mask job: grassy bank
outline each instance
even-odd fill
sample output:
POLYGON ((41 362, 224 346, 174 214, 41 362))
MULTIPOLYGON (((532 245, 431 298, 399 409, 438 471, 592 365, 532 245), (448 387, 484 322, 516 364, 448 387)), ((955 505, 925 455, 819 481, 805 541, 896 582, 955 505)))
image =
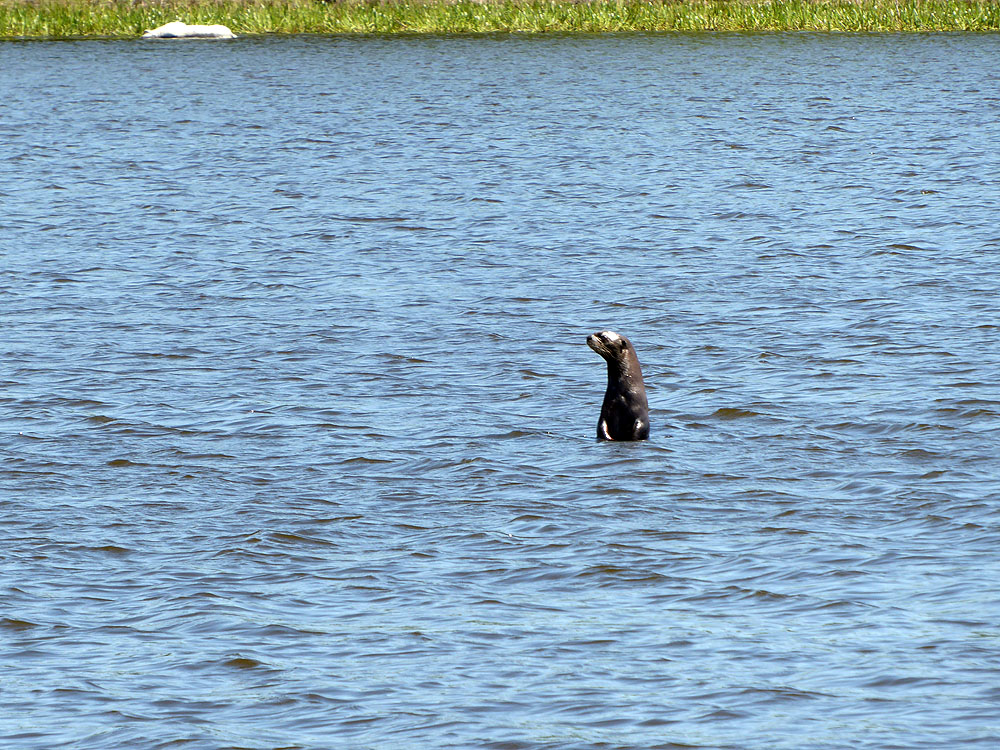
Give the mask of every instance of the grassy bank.
POLYGON ((686 2, 627 0, 482 0, 389 0, 383 1, 253 0, 0 0, 0 37, 138 37, 144 30, 178 19, 188 23, 225 24, 239 35, 271 33, 425 33, 532 32, 689 31, 712 30, 743 31, 809 30, 822 31, 1000 31, 1000 2, 979 0, 690 0, 686 2))

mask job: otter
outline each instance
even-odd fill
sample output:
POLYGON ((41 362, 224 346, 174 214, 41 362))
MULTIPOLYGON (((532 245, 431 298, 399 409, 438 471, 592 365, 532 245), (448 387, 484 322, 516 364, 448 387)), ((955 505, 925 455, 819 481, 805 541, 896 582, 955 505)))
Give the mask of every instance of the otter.
POLYGON ((597 428, 597 439, 610 441, 635 441, 648 439, 650 428, 647 399, 640 365, 632 344, 626 337, 612 331, 601 331, 588 336, 587 344, 608 362, 608 383, 597 428))

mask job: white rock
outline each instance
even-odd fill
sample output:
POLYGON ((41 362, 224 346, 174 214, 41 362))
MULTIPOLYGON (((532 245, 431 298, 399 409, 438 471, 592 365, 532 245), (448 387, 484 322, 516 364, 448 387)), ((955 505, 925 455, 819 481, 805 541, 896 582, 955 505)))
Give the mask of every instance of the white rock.
POLYGON ((141 38, 235 38, 233 32, 227 27, 223 25, 189 25, 179 21, 175 21, 145 32, 141 38))

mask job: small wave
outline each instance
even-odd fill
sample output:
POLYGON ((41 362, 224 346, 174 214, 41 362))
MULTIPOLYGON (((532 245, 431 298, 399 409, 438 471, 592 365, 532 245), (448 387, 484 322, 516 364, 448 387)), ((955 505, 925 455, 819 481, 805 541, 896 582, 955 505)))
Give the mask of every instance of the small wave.
POLYGON ((941 454, 921 448, 915 448, 902 451, 901 455, 908 458, 916 459, 922 461, 927 461, 942 458, 941 454))
POLYGON ((19 631, 32 629, 39 626, 38 623, 30 622, 30 621, 13 618, 0 618, 0 629, 5 629, 19 631))
POLYGON ((236 669, 255 669, 265 666, 263 663, 255 659, 244 657, 234 657, 223 662, 223 666, 224 666, 236 669))
POLYGON ((347 458, 340 462, 342 464, 371 464, 375 465, 382 464, 390 464, 394 462, 390 459, 372 458, 364 456, 356 456, 358 457, 347 458))
POLYGON ((400 223, 406 221, 411 220, 411 217, 406 217, 398 216, 394 217, 390 216, 340 216, 335 219, 342 221, 356 223, 400 223))
POLYGON ((510 431, 502 433, 484 434, 483 439, 490 440, 500 440, 554 434, 548 431, 542 430, 514 429, 510 431))
POLYGON ((768 190, 773 189, 771 185, 765 183, 750 181, 741 182, 735 183, 725 186, 725 189, 740 189, 763 190, 768 190))
POLYGON ((716 419, 725 420, 733 420, 760 416, 759 413, 751 410, 735 407, 723 407, 716 410, 711 416, 716 419))
POLYGON ((269 535, 270 541, 283 545, 300 546, 329 546, 333 543, 328 540, 286 532, 274 532, 269 535))
POLYGON ((116 545, 110 544, 101 546, 93 548, 95 551, 113 555, 125 555, 131 553, 130 549, 116 545))

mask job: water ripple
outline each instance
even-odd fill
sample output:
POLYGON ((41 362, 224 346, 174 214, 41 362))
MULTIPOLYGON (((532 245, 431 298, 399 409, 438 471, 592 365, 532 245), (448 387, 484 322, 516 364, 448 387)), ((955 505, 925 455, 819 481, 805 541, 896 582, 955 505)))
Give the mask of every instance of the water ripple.
POLYGON ((4 745, 21 748, 189 747, 643 748, 995 747, 999 500, 996 437, 1000 432, 995 197, 998 188, 997 39, 987 35, 772 35, 244 38, 234 45, 149 45, 104 41, 3 45, 4 232, 0 239, 3 573, 4 745), (647 444, 598 444, 593 437, 605 374, 583 337, 608 326, 627 332, 640 351, 649 393, 654 436, 647 444))

